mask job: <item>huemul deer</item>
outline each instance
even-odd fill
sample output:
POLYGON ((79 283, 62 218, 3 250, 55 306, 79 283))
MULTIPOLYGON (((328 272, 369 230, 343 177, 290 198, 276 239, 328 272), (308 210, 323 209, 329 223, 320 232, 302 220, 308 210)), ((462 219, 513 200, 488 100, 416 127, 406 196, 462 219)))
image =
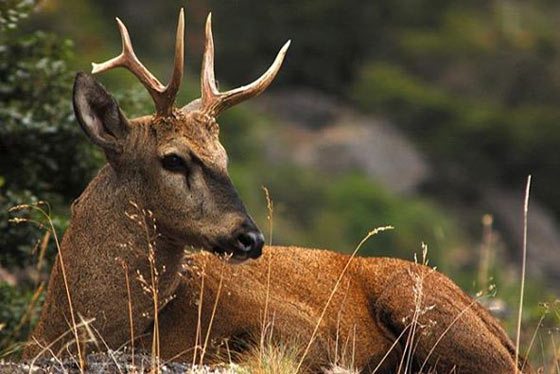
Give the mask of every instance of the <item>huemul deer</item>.
POLYGON ((108 162, 72 206, 72 220, 65 234, 52 273, 41 318, 24 353, 26 358, 52 353, 74 352, 70 322, 81 316, 109 348, 116 349, 126 344, 150 345, 154 322, 159 326, 160 356, 165 359, 190 359, 201 356, 205 344, 206 360, 212 360, 224 341, 236 360, 267 330, 273 340, 291 344, 309 344, 302 367, 315 371, 346 356, 346 363, 365 372, 394 372, 406 368, 423 371, 478 373, 516 373, 515 348, 497 321, 481 306, 441 273, 420 264, 389 258, 355 258, 329 251, 294 247, 264 247, 263 236, 246 211, 227 174, 227 154, 219 141, 216 118, 227 108, 262 93, 276 76, 288 47, 286 43, 269 69, 254 83, 221 93, 214 78, 214 50, 210 15, 206 24, 206 39, 201 78, 201 98, 179 109, 174 104, 183 73, 184 14, 181 10, 177 31, 174 68, 169 85, 163 86, 135 56, 126 26, 117 18, 124 48, 119 56, 101 64, 93 64, 93 74, 124 66, 146 87, 155 104, 156 114, 128 120, 110 94, 89 75, 79 72, 74 83, 73 101, 76 117, 87 136, 104 151, 108 162), (159 269, 157 313, 153 308, 153 297, 146 293, 138 277, 150 275, 150 266, 159 269), (207 252, 185 253, 185 247, 198 247, 207 252), (128 341, 132 331, 137 338, 135 342, 128 341), (209 252, 229 255, 224 259, 209 252), (138 211, 151 216, 145 220, 138 211), (130 280, 128 294, 125 274, 130 280), (151 262, 148 247, 154 251, 151 262))

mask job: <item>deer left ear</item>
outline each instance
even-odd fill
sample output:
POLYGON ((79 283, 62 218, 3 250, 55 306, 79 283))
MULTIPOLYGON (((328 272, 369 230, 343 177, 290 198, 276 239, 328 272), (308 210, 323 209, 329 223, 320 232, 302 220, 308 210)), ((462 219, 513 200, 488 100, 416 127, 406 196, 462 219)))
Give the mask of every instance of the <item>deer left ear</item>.
POLYGON ((109 153, 121 153, 123 142, 129 131, 129 125, 128 121, 121 111, 115 99, 107 92, 105 88, 88 74, 84 73, 78 73, 75 79, 73 91, 73 105, 75 114, 82 128, 93 143, 99 146, 109 153))

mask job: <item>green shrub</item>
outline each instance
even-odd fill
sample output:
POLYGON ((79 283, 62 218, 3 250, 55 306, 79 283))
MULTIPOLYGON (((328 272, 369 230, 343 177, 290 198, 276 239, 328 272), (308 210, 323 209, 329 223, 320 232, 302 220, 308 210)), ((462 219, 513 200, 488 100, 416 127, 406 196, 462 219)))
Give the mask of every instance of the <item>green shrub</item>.
POLYGON ((560 110, 545 105, 525 104, 510 108, 482 97, 476 98, 454 94, 445 90, 437 85, 423 80, 401 67, 380 63, 373 63, 362 70, 362 77, 353 88, 353 98, 362 109, 369 112, 382 113, 393 119, 395 123, 405 129, 441 170, 438 182, 443 186, 450 184, 459 190, 475 191, 479 186, 478 181, 492 181, 509 185, 513 183, 521 186, 527 175, 531 173, 538 182, 533 190, 534 195, 546 202, 560 216, 560 191, 556 186, 556 176, 560 174, 560 165, 557 161, 556 147, 560 142, 560 110), (464 179, 457 180, 457 176, 462 174, 464 179), (460 170, 446 174, 446 170, 460 170), (469 185, 464 184, 465 179, 471 181, 469 185))
POLYGON ((37 320, 42 300, 42 295, 38 303, 32 304, 29 303, 33 298, 34 294, 33 290, 20 287, 15 287, 0 282, 0 305, 3 305, 0 309, 0 357, 12 353, 12 351, 21 348, 17 342, 25 341, 32 328, 37 320), (26 321, 27 317, 31 319, 26 321))
MULTIPOLYGON (((44 230, 31 223, 12 224, 9 219, 21 214, 8 211, 13 207, 22 204, 32 204, 42 200, 48 200, 55 209, 50 214, 59 234, 66 227, 69 201, 79 193, 94 171, 98 163, 99 157, 86 142, 74 120, 71 105, 72 74, 68 68, 68 62, 72 57, 72 44, 54 35, 38 31, 27 34, 19 34, 17 27, 33 8, 34 2, 24 1, 9 1, 0 3, 0 130, 0 233, 0 266, 24 273, 37 262, 35 250, 44 230)), ((18 326, 28 308, 35 286, 33 282, 23 279, 14 287, 4 283, 0 284, 0 351, 16 341, 24 339, 33 323, 37 310, 30 311, 30 317, 23 325, 18 326)), ((54 258, 55 248, 51 242, 45 257, 47 267, 54 258)), ((38 218, 32 213, 22 213, 27 218, 38 218)))

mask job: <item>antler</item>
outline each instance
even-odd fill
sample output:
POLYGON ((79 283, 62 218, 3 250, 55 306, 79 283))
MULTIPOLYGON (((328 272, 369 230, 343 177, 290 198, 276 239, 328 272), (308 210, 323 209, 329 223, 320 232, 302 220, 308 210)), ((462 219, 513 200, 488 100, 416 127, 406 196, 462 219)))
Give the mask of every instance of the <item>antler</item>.
POLYGON ((221 93, 218 89, 215 81, 214 64, 214 47, 211 22, 211 12, 207 19, 205 31, 206 38, 206 42, 202 68, 201 81, 202 111, 214 117, 218 116, 221 112, 230 107, 260 94, 271 84, 278 72, 281 66, 291 41, 287 41, 281 49, 269 69, 259 78, 253 82, 247 85, 221 93))
POLYGON ((175 49, 175 56, 173 72, 170 81, 166 87, 141 63, 135 54, 133 49, 128 31, 126 27, 120 19, 116 17, 122 40, 122 51, 120 55, 103 63, 92 63, 92 74, 103 72, 118 67, 124 67, 133 73, 146 88, 150 94, 155 104, 157 115, 167 116, 171 114, 178 90, 182 81, 184 64, 184 10, 181 9, 178 22, 175 49))

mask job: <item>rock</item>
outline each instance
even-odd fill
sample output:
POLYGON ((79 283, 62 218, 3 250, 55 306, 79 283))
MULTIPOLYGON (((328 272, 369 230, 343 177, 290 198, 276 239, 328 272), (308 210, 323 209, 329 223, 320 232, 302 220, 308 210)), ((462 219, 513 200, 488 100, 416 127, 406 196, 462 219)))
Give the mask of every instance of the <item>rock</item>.
MULTIPOLYGON (((152 360, 151 356, 143 354, 136 354, 133 356, 129 353, 110 351, 105 353, 92 353, 87 356, 86 372, 89 374, 116 373, 152 373, 151 368, 152 360)), ((42 358, 35 361, 23 362, 10 362, 0 361, 0 374, 69 374, 80 373, 80 369, 75 357, 70 358, 61 359, 49 358, 51 359, 42 358)), ((195 365, 173 362, 161 362, 158 368, 160 373, 195 374, 239 374, 245 372, 233 364, 212 367, 201 365, 195 365)))
POLYGON ((275 141, 267 148, 268 156, 272 161, 281 162, 287 159, 295 164, 329 173, 340 174, 354 170, 365 174, 395 193, 409 194, 415 191, 419 185, 429 177, 430 173, 429 165, 423 156, 406 136, 389 123, 374 117, 362 115, 328 96, 312 91, 290 91, 267 95, 256 103, 259 108, 284 122, 281 126, 277 126, 273 129, 275 141))
MULTIPOLYGON (((560 239, 559 224, 552 213, 534 199, 530 199, 528 215, 527 275, 544 281, 549 289, 558 290, 560 282, 560 239)), ((510 190, 492 188, 484 191, 483 205, 487 207, 494 216, 496 224, 496 229, 502 232, 502 236, 510 249, 511 260, 519 263, 522 255, 524 191, 515 192, 510 190)))
POLYGON ((0 282, 2 282, 6 283, 11 286, 15 286, 17 284, 17 280, 16 276, 11 273, 7 270, 1 267, 0 268, 0 282))

